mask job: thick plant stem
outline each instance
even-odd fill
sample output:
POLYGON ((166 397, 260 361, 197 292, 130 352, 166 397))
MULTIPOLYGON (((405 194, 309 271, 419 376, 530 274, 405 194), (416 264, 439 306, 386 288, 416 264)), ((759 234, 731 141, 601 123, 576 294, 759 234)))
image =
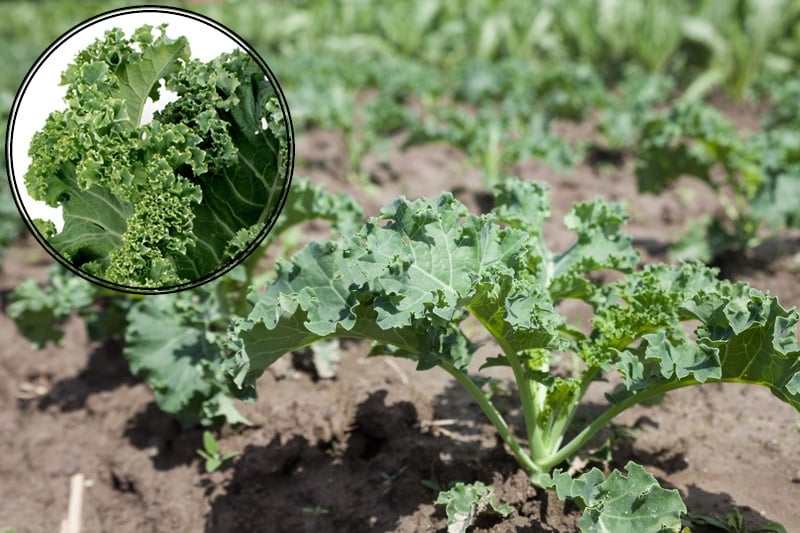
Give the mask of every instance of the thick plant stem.
POLYGON ((600 371, 600 367, 593 367, 586 370, 581 380, 580 389, 576 396, 578 400, 572 403, 569 407, 566 415, 560 417, 552 426, 552 431, 557 433, 559 439, 563 438, 564 435, 570 426, 580 405, 579 399, 583 398, 592 382, 600 371))
POLYGON ((528 470, 532 474, 542 473, 542 471, 524 451, 501 415, 478 387, 469 377, 466 373, 458 369, 449 362, 443 361, 440 366, 449 373, 462 385, 478 404, 484 413, 495 427, 503 440, 511 449, 521 466, 528 470))
POLYGON ((550 471, 553 467, 566 460, 574 454, 589 441, 589 439, 605 426, 615 417, 628 408, 640 403, 650 397, 683 387, 700 384, 694 378, 689 378, 675 382, 668 383, 628 397, 615 404, 598 417, 594 421, 548 459, 540 463, 539 467, 546 472, 550 471))
POLYGON ((532 392, 531 381, 526 376, 515 350, 514 351, 505 340, 503 336, 497 333, 486 320, 478 314, 473 312, 473 316, 483 325, 496 341, 507 358, 519 390, 521 403, 526 429, 526 434, 529 444, 533 451, 541 449, 537 445, 539 436, 536 433, 536 417, 533 390, 532 392))

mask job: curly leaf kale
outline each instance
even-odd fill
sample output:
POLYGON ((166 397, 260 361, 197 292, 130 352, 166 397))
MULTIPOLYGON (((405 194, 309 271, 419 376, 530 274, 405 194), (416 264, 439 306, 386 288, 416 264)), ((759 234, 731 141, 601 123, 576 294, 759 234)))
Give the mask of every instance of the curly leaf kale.
POLYGON ((281 355, 321 339, 361 337, 373 342, 372 355, 385 354, 412 358, 421 371, 438 365, 465 387, 538 488, 555 488, 560 497, 573 499, 583 508, 582 531, 676 531, 686 510, 677 491, 660 488, 655 479, 633 463, 606 478, 596 469, 577 479, 559 469, 620 413, 637 404, 645 404, 671 390, 706 383, 732 382, 762 385, 800 411, 800 351, 795 330, 800 318, 796 309, 784 309, 773 296, 745 285, 718 279, 716 270, 696 263, 648 265, 637 271, 638 258, 630 237, 619 232, 627 217, 620 206, 599 200, 577 204, 564 218, 564 225, 576 234, 573 244, 561 252, 550 251, 543 238, 543 223, 550 215, 549 198, 544 185, 511 179, 495 187, 495 207, 486 215, 474 216, 450 194, 412 201, 401 198, 385 207, 379 219, 369 219, 358 232, 329 241, 309 243, 289 260, 278 263, 276 279, 264 291, 250 291, 251 313, 230 325, 228 335, 234 354, 223 362, 237 394, 250 395, 257 377, 281 355), (468 370, 476 347, 464 322, 470 314, 493 339, 501 353, 482 366, 509 366, 518 388, 525 433, 520 440, 468 370), (612 372, 618 373, 622 383, 606 395, 607 409, 587 422, 577 421, 576 412, 590 386, 612 372), (557 304, 568 299, 580 300, 591 307, 590 331, 568 325, 557 304), (567 371, 559 370, 555 363, 570 354, 582 362, 567 371), (616 270, 619 279, 606 283, 597 279, 597 271, 616 270), (693 332, 687 332, 686 322, 695 322, 693 332))
POLYGON ((43 129, 34 135, 30 147, 31 163, 24 180, 33 198, 63 209, 64 229, 49 238, 50 245, 79 268, 111 283, 134 287, 169 287, 208 277, 246 249, 273 217, 285 191, 289 152, 286 125, 273 90, 259 66, 239 49, 206 63, 192 58, 187 38, 169 39, 162 25, 154 38, 152 26, 144 25, 127 40, 121 29, 114 29, 79 53, 62 75, 68 109, 51 113, 43 129), (163 96, 164 88, 178 96, 142 125, 144 105, 163 96))

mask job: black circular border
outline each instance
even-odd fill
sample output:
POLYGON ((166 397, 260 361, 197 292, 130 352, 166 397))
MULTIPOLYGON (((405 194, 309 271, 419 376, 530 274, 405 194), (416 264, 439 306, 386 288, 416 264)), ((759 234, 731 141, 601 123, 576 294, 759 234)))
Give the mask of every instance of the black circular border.
POLYGON ((6 133, 5 148, 6 168, 12 195, 26 225, 36 239, 48 252, 52 257, 75 274, 99 286, 119 292, 147 295, 172 293, 195 288, 217 279, 235 268, 258 248, 274 226, 285 204, 290 188, 293 175, 295 155, 295 144, 294 131, 288 105, 282 89, 275 75, 255 49, 235 32, 215 20, 195 12, 175 7, 148 5, 145 6, 125 7, 111 10, 87 19, 68 30, 46 48, 26 74, 12 104, 6 133), (49 244, 33 223, 20 197, 13 168, 11 148, 14 129, 20 103, 33 78, 52 53, 73 36, 93 24, 130 13, 165 13, 187 17, 207 25, 223 33, 233 40, 255 60, 273 87, 286 123, 286 140, 288 144, 286 167, 283 187, 277 204, 270 214, 261 232, 247 247, 224 265, 202 277, 183 284, 154 288, 137 287, 117 284, 85 272, 68 261, 49 244))

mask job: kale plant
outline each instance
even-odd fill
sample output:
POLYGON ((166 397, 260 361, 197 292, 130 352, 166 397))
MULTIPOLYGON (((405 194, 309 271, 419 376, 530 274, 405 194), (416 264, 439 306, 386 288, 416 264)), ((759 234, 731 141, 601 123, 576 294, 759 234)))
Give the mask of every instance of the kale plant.
POLYGON ((379 218, 369 219, 360 230, 331 241, 310 243, 290 260, 277 263, 277 278, 263 291, 252 291, 250 315, 233 323, 229 335, 236 352, 223 363, 245 397, 265 368, 284 354, 322 339, 349 336, 373 341, 372 355, 386 354, 414 359, 419 370, 439 367, 453 376, 473 397, 536 486, 556 489, 560 497, 573 499, 585 510, 580 525, 586 531, 642 531, 679 530, 685 508, 677 491, 664 489, 639 465, 628 463, 626 476, 615 470, 606 480, 597 468, 577 478, 563 471, 561 467, 619 414, 634 405, 647 403, 671 390, 711 382, 751 383, 766 386, 780 399, 800 409, 800 351, 795 334, 798 312, 782 308, 776 298, 744 284, 718 280, 714 269, 698 264, 654 264, 636 271, 638 255, 620 228, 627 218, 620 206, 599 200, 578 204, 563 219, 577 237, 568 249, 556 253, 546 247, 541 229, 549 214, 549 199, 545 186, 511 179, 495 188, 495 206, 489 214, 474 216, 450 194, 413 201, 400 198, 384 208, 379 218), (476 348, 463 325, 469 316, 481 323, 500 351, 481 366, 509 366, 518 387, 524 423, 522 435, 513 430, 468 370, 476 348), (590 385, 616 370, 621 383, 608 395, 607 410, 581 427, 575 422, 580 402, 590 385), (593 308, 590 332, 568 324, 556 307, 565 299, 583 300, 593 308), (597 282, 597 270, 618 270, 623 277, 610 283, 597 282), (582 362, 567 373, 558 361, 572 355, 582 362), (693 334, 684 329, 685 322, 695 323, 693 334))
POLYGON ((792 127, 773 127, 767 122, 765 129, 749 137, 741 136, 732 123, 712 107, 693 101, 680 101, 666 112, 654 112, 644 119, 637 148, 636 174, 640 191, 660 193, 682 176, 692 176, 706 184, 713 191, 719 206, 719 214, 688 222, 686 233, 671 248, 675 259, 692 259, 709 262, 728 252, 746 252, 761 244, 776 230, 800 226, 800 138, 792 127))
POLYGON ((113 29, 78 53, 62 75, 68 108, 50 114, 43 129, 34 135, 29 150, 32 160, 24 181, 32 197, 63 209, 64 229, 40 221, 35 224, 53 250, 100 283, 123 288, 175 289, 216 276, 252 251, 275 220, 288 188, 292 162, 291 131, 275 90, 254 58, 238 49, 205 63, 192 58, 187 38, 169 39, 162 24, 155 37, 151 25, 136 29, 129 40, 120 29, 113 29), (164 96, 165 88, 177 97, 143 124, 144 106, 164 96))

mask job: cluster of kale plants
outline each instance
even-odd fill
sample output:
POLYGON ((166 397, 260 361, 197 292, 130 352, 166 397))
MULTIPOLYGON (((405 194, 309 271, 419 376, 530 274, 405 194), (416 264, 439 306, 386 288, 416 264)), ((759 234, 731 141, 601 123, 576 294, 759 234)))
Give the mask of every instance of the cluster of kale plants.
POLYGON ((53 275, 51 288, 42 289, 30 280, 15 290, 8 311, 28 337, 42 342, 60 337, 51 324, 82 307, 91 331, 101 338, 113 331, 124 336, 126 358, 151 386, 161 408, 176 415, 185 424, 246 423, 233 406, 232 397, 253 399, 256 379, 279 357, 325 339, 356 337, 373 342, 372 355, 390 355, 414 359, 420 371, 439 367, 453 376, 480 406, 536 487, 555 488, 560 497, 574 500, 585 510, 580 525, 585 530, 642 531, 678 528, 686 509, 677 491, 662 489, 654 478, 633 462, 606 479, 597 468, 577 477, 562 470, 564 465, 620 413, 675 389, 714 381, 762 384, 787 403, 800 408, 800 351, 794 331, 799 314, 781 307, 776 298, 743 284, 719 280, 714 269, 693 263, 648 265, 637 271, 638 256, 620 228, 627 218, 620 206, 599 200, 576 205, 563 221, 577 236, 568 249, 555 253, 545 246, 542 227, 550 212, 546 185, 509 179, 495 187, 495 206, 489 214, 475 216, 449 194, 413 201, 398 199, 359 228, 360 212, 346 195, 331 196, 300 181, 277 227, 279 231, 311 218, 328 218, 341 237, 305 246, 290 259, 278 261, 275 280, 254 277, 256 259, 208 286, 176 294, 103 298, 102 290, 74 278, 53 275), (524 423, 521 433, 513 429, 481 388, 482 379, 468 370, 477 347, 462 326, 470 315, 492 336, 499 352, 480 367, 509 366, 518 387, 524 423), (615 370, 622 379, 608 396, 607 411, 580 427, 574 417, 589 386, 615 370), (583 300, 593 308, 590 332, 571 325, 557 311, 558 304, 567 299, 583 300), (612 283, 600 283, 592 273, 610 268, 625 275, 612 283), (574 356, 582 362, 566 374, 558 361, 574 356), (691 334, 683 327, 687 321, 697 324, 691 334))
POLYGON ((649 112, 643 116, 635 145, 636 159, 635 171, 640 191, 658 193, 673 185, 679 177, 690 176, 701 181, 713 192, 718 204, 718 214, 687 222, 687 232, 672 245, 672 255, 678 259, 691 259, 710 262, 728 253, 747 254, 781 230, 800 227, 800 138, 796 131, 796 114, 789 114, 790 100, 797 93, 791 91, 792 84, 785 84, 779 92, 774 108, 764 117, 761 131, 747 136, 742 135, 724 115, 709 105, 691 100, 681 100, 664 112, 649 112))
MULTIPOLYGON (((677 530, 686 509, 676 491, 664 489, 636 463, 605 477, 597 468, 577 477, 565 471, 565 464, 620 413, 674 389, 703 383, 734 382, 761 384, 795 408, 800 407, 800 351, 795 334, 798 312, 782 308, 774 297, 743 284, 719 280, 714 269, 693 263, 638 266, 638 256, 620 229, 627 217, 619 206, 598 200, 576 205, 563 221, 576 237, 567 250, 550 251, 541 230, 550 213, 546 187, 537 183, 497 179, 524 157, 544 158, 557 167, 573 167, 586 147, 572 148, 548 132, 555 118, 582 119, 593 107, 602 111, 598 131, 614 150, 635 150, 640 188, 659 191, 683 174, 701 178, 718 193, 725 217, 705 220, 689 257, 708 259, 731 246, 746 248, 758 243, 763 222, 776 227, 797 224, 794 166, 797 135, 791 136, 791 90, 769 118, 772 131, 744 141, 721 116, 702 104, 682 102, 664 113, 647 111, 671 91, 671 81, 630 70, 613 97, 604 89, 602 80, 585 65, 569 62, 545 75, 513 60, 495 62, 489 44, 482 61, 465 61, 455 77, 438 85, 430 69, 399 61, 392 72, 354 62, 324 61, 314 54, 293 92, 301 124, 342 128, 348 136, 351 168, 383 136, 405 129, 407 145, 441 139, 465 150, 496 186, 492 212, 474 216, 450 195, 412 201, 399 198, 366 224, 353 200, 297 181, 270 237, 247 261, 219 280, 187 292, 145 297, 104 290, 55 269, 44 289, 28 279, 13 292, 8 310, 23 334, 40 344, 61 339, 60 322, 78 308, 94 338, 121 337, 131 369, 148 382, 160 407, 186 425, 248 422, 235 409, 234 398, 253 399, 256 379, 282 355, 332 338, 355 337, 373 342, 372 354, 411 358, 421 371, 439 367, 452 375, 476 401, 534 484, 579 503, 583 530, 633 531, 677 530), (262 276, 257 274, 271 243, 293 225, 315 218, 330 219, 335 239, 312 243, 262 276), (519 391, 523 428, 512 427, 481 388, 480 370, 496 365, 509 368, 519 391), (620 384, 607 395, 608 407, 598 418, 582 425, 576 415, 588 387, 616 372, 620 384), (499 351, 475 372, 473 358, 476 348, 466 320, 478 320, 499 351), (561 301, 582 300, 592 309, 589 330, 574 327, 558 311, 561 301), (354 114, 357 90, 376 85, 381 91, 365 110, 366 136, 359 139, 354 114), (601 283, 595 273, 608 269, 620 272, 618 281, 601 283), (423 107, 422 116, 408 112, 411 103, 423 107), (577 358, 579 366, 558 364, 577 358)), ((186 265, 232 257, 246 239, 217 238, 215 257, 193 258, 215 206, 202 207, 223 178, 243 174, 252 183, 279 169, 287 157, 250 137, 254 131, 279 143, 282 129, 262 128, 261 118, 278 125, 259 70, 241 54, 224 55, 208 65, 190 61, 187 44, 142 30, 133 35, 134 48, 115 32, 86 52, 67 74, 75 103, 115 102, 82 116, 89 128, 116 141, 61 146, 55 161, 34 163, 29 181, 42 197, 64 205, 67 225, 60 235, 40 224, 53 245, 87 272, 130 286, 180 284, 209 270, 186 265), (159 64, 170 72, 166 86, 181 96, 156 116, 152 127, 135 119, 147 97, 155 98, 154 76, 135 91, 128 70, 147 80, 150 67, 159 64), (154 200, 177 208, 177 231, 136 223, 154 200), (82 204, 103 187, 101 198, 121 203, 111 214, 118 231, 85 220, 97 207, 82 204), (124 140, 137 146, 130 158, 111 165, 114 180, 107 183, 99 167, 124 140), (165 194, 150 200, 141 195, 143 172, 164 177, 165 194), (121 236, 129 229, 153 246, 144 251, 127 249, 121 236), (36 179, 38 170, 61 177, 52 184, 36 179), (246 160, 270 171, 248 175, 246 160), (97 237, 83 242, 63 236, 68 232, 97 237)), ((452 511, 470 517, 476 507, 509 512, 478 485, 455 488, 471 502, 452 511)), ((49 135, 64 135, 73 110, 51 119, 49 135)), ((389 35, 394 46, 417 42, 418 36, 389 35)), ((230 228, 235 236, 261 226, 248 224, 230 228)), ((271 190, 261 204, 274 205, 276 188, 271 190)), ((576 39, 569 47, 590 47, 576 39)), ((45 131, 33 143, 46 144, 45 131)), ((82 144, 84 135, 65 137, 82 144)))

